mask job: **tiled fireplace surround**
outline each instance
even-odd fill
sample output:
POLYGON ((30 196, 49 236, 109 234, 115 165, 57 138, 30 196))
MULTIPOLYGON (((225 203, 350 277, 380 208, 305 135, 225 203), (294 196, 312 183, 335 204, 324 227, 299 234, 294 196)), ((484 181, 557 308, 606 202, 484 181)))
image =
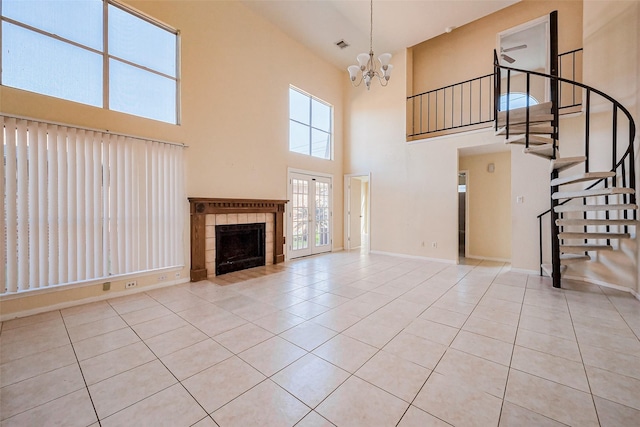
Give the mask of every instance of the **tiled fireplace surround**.
POLYGON ((189 198, 191 223, 191 281, 199 281, 215 275, 215 259, 216 253, 215 230, 216 225, 266 223, 265 241, 266 265, 276 264, 284 261, 284 230, 283 223, 286 200, 241 199, 189 198))
POLYGON ((205 220, 206 231, 205 232, 205 263, 208 277, 215 276, 216 246, 216 235, 215 230, 216 226, 221 225, 251 224, 258 223, 265 223, 265 257, 266 265, 273 265, 274 223, 274 215, 262 213, 241 213, 237 214, 210 214, 206 215, 205 220))

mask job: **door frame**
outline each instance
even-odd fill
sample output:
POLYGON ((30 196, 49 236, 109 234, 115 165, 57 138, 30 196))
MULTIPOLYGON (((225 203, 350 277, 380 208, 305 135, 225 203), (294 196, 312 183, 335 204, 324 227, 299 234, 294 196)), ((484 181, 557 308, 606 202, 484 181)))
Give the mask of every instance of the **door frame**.
MULTIPOLYGON (((465 229, 464 231, 465 235, 465 250, 464 257, 467 258, 469 249, 469 212, 469 185, 470 177, 469 170, 465 169, 466 170, 459 170, 458 174, 465 174, 465 229)), ((458 243, 458 265, 460 261, 459 257, 460 255, 459 247, 458 243)), ((458 213, 460 208, 458 203, 458 213)), ((456 193, 459 195, 459 192, 456 193)))
POLYGON ((351 227, 349 214, 350 214, 351 209, 350 180, 354 177, 367 177, 368 181, 367 202, 367 210, 368 214, 366 230, 367 232, 367 253, 371 253, 371 176, 371 172, 367 173, 361 173, 345 174, 344 177, 344 235, 344 242, 345 250, 350 250, 350 238, 351 232, 350 227, 351 227))
MULTIPOLYGON (((545 73, 549 75, 551 66, 550 61, 550 52, 551 46, 550 27, 551 23, 550 14, 545 15, 534 19, 502 31, 496 34, 496 40, 497 52, 499 52, 502 44, 502 38, 514 34, 521 32, 540 25, 545 25, 546 48, 545 73)), ((545 79, 545 100, 539 100, 540 103, 549 101, 550 86, 549 79, 545 79)))
MULTIPOLYGON (((334 204, 334 192, 333 188, 334 178, 333 174, 287 167, 287 180, 286 184, 287 192, 287 199, 291 196, 292 187, 291 182, 291 174, 298 174, 308 176, 312 178, 315 177, 328 178, 330 181, 330 193, 329 197, 330 209, 330 239, 329 252, 333 252, 334 220, 333 210, 334 204)), ((289 202, 285 206, 285 242, 292 242, 293 238, 291 234, 291 210, 289 207, 289 202)), ((291 259, 289 249, 290 243, 285 243, 285 260, 287 261, 291 259)))

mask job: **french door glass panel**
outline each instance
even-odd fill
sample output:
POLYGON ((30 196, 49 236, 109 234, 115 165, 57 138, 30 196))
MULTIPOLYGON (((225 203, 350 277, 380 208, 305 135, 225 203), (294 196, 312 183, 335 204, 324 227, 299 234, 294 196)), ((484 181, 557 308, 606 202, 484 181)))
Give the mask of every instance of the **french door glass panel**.
POLYGON ((291 239, 290 249, 290 258, 294 258, 324 252, 331 251, 331 180, 328 178, 292 173, 290 177, 290 195, 291 205, 289 234, 291 239))

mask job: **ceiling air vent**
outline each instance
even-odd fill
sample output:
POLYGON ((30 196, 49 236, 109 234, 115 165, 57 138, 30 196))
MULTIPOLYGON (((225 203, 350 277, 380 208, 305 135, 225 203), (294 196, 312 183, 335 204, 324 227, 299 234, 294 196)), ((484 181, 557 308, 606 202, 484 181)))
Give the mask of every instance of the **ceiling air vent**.
POLYGON ((335 44, 342 49, 343 49, 349 46, 350 45, 343 40, 341 40, 335 43, 335 44))

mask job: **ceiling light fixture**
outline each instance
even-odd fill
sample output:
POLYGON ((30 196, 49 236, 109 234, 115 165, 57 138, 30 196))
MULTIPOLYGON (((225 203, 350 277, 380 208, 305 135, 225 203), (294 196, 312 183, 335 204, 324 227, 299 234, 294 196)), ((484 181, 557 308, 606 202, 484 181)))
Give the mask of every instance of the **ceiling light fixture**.
POLYGON ((388 53, 381 54, 378 58, 380 65, 380 70, 377 69, 377 65, 374 59, 374 54, 372 46, 373 34, 373 0, 371 0, 370 15, 370 49, 369 53, 362 53, 357 56, 358 65, 352 65, 348 67, 351 82, 354 87, 358 86, 364 81, 368 91, 374 77, 377 77, 382 87, 388 84, 393 66, 389 63, 392 55, 388 53))

